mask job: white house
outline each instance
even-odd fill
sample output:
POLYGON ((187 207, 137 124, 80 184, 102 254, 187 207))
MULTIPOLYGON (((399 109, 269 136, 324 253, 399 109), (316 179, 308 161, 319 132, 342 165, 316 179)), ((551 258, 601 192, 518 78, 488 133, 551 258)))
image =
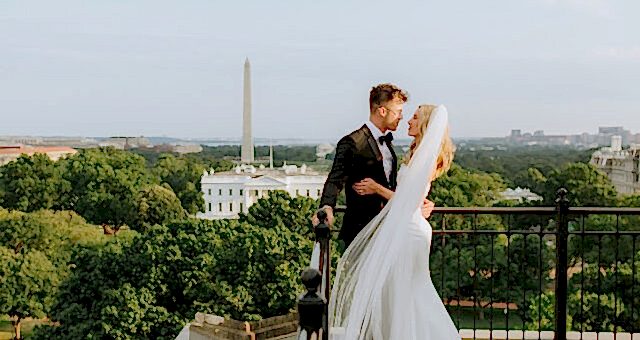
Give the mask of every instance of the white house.
POLYGON ((539 195, 530 191, 530 189, 517 187, 516 189, 509 188, 504 191, 500 192, 500 197, 504 200, 514 201, 519 202, 524 202, 541 201, 544 199, 539 195))
POLYGON ((241 165, 228 172, 216 173, 212 170, 203 174, 201 181, 201 186, 205 202, 205 212, 197 214, 199 218, 215 219, 238 218, 238 213, 247 212, 249 207, 259 199, 267 195, 270 191, 281 190, 288 192, 292 197, 303 196, 315 199, 320 198, 327 176, 325 175, 308 171, 306 165, 299 167, 292 165, 284 165, 283 167, 274 169, 261 167, 257 169, 253 166, 241 165))

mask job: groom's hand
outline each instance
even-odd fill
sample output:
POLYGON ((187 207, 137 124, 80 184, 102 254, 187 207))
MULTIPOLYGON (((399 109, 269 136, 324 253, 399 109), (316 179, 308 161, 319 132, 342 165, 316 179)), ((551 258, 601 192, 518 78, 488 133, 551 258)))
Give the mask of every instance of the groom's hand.
POLYGON ((435 204, 431 201, 425 198, 423 203, 422 210, 422 214, 425 219, 428 219, 431 215, 435 206, 435 204))
POLYGON ((330 206, 324 206, 319 209, 318 210, 314 215, 312 219, 312 223, 314 227, 320 224, 320 221, 318 217, 318 212, 322 211, 323 209, 326 213, 326 223, 331 226, 332 226, 334 221, 333 208, 330 206))

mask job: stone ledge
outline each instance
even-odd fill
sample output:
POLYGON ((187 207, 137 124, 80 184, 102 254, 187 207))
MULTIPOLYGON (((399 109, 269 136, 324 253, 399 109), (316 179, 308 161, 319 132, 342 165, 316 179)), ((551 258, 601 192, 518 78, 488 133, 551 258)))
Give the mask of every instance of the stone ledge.
POLYGON ((269 318, 257 321, 240 321, 229 319, 214 315, 201 313, 197 313, 195 317, 195 321, 187 326, 186 332, 182 332, 178 338, 187 340, 275 340, 294 339, 298 328, 298 318, 297 313, 269 318))

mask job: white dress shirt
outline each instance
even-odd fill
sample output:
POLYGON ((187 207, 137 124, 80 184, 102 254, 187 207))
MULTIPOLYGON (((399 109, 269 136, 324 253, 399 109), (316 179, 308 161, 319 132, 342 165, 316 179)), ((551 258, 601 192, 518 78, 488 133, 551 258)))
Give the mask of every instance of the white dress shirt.
POLYGON ((393 157, 391 152, 386 143, 382 143, 382 146, 379 142, 379 137, 384 136, 383 132, 370 121, 365 122, 365 123, 371 132, 374 138, 383 157, 383 165, 385 174, 388 181, 390 181, 390 176, 393 164, 393 157))

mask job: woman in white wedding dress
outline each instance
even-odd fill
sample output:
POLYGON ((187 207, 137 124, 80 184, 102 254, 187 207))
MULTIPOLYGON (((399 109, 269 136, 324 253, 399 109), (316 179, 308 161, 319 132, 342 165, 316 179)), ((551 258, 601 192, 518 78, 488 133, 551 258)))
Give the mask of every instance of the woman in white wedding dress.
POLYGON ((390 340, 437 340, 460 339, 458 332, 435 289, 429 273, 429 257, 432 234, 431 226, 422 216, 421 207, 433 180, 448 170, 453 157, 453 145, 448 135, 448 118, 445 106, 421 105, 409 123, 409 132, 414 138, 405 165, 401 168, 395 193, 385 189, 368 179, 355 185, 356 191, 365 194, 380 194, 390 199, 382 211, 360 232, 339 261, 329 304, 329 317, 330 333, 335 339, 390 340))

